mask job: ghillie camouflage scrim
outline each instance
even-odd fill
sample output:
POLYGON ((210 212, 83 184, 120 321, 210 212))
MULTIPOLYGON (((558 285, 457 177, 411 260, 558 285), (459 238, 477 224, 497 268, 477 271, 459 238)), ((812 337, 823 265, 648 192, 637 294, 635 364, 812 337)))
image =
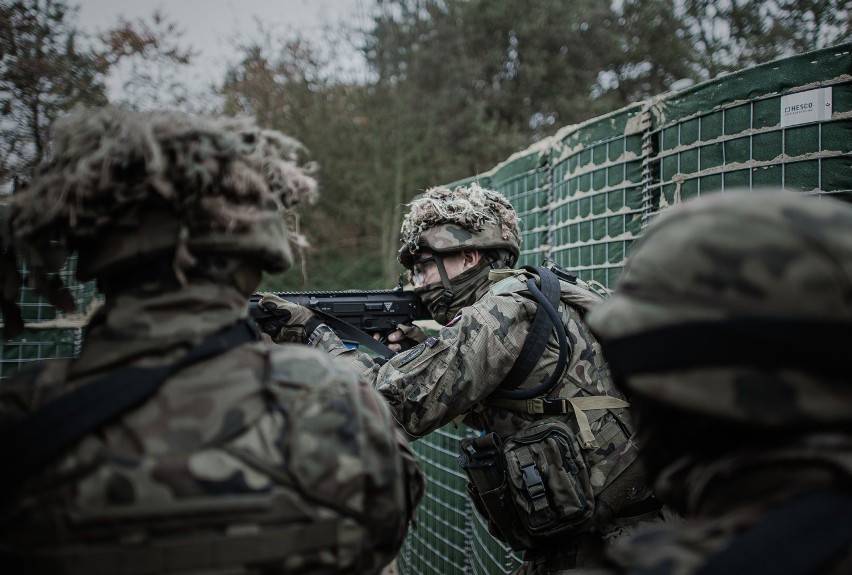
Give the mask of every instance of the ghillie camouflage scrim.
MULTIPOLYGON (((295 227, 288 232, 284 219, 294 217, 291 208, 303 201, 313 201, 318 193, 312 165, 299 166, 300 143, 278 132, 261 129, 249 118, 212 118, 165 111, 144 113, 108 108, 93 110, 80 107, 55 123, 51 160, 39 168, 27 190, 10 198, 6 213, 6 248, 16 248, 28 264, 30 283, 63 309, 74 303, 60 297, 61 287, 50 273, 57 271, 72 251, 79 250, 77 276, 83 281, 114 271, 142 258, 171 257, 178 278, 196 263, 196 255, 210 251, 253 259, 267 271, 278 272, 290 267, 292 261, 289 240, 297 236, 295 227)), ((7 302, 14 299, 16 288, 3 290, 7 302)))
POLYGON ((791 551, 800 572, 836 575, 852 572, 852 542, 841 540, 830 558, 820 557, 806 540, 821 539, 824 523, 813 506, 798 513, 794 521, 769 519, 806 493, 830 493, 849 502, 852 482, 852 399, 848 371, 842 366, 849 337, 825 343, 825 334, 852 333, 852 206, 828 197, 809 197, 781 190, 744 191, 728 190, 674 207, 659 217, 635 246, 613 297, 590 314, 588 323, 607 349, 622 338, 659 333, 660 329, 700 325, 707 329, 772 325, 775 341, 788 342, 796 349, 764 354, 759 336, 732 361, 720 360, 731 343, 722 337, 704 337, 696 330, 685 345, 705 348, 717 358, 713 363, 685 362, 669 349, 662 349, 656 371, 621 366, 618 354, 608 357, 622 389, 633 397, 632 410, 642 453, 657 495, 689 519, 685 524, 658 527, 618 541, 609 552, 613 573, 651 572, 666 575, 693 575, 726 549, 740 541, 738 556, 757 566, 747 572, 779 572, 775 567, 789 555, 776 544, 765 550, 757 537, 742 537, 769 520, 778 532, 777 541, 794 541, 791 551), (839 357, 825 358, 825 349, 833 349, 839 357))
POLYGON ((497 192, 483 188, 474 183, 467 186, 460 186, 453 189, 442 187, 430 188, 411 202, 401 228, 401 240, 403 244, 398 253, 398 259, 403 266, 410 268, 419 249, 426 246, 436 252, 456 251, 467 248, 507 250, 517 258, 521 241, 519 223, 516 212, 507 199, 497 192))

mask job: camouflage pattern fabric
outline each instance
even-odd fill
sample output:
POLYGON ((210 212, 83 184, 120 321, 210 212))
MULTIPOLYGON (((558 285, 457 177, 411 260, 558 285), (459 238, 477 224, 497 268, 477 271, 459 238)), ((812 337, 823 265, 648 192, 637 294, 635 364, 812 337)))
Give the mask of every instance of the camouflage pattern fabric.
MULTIPOLYGON (((652 224, 633 252, 613 298, 589 314, 589 325, 606 346, 624 336, 643 336, 665 326, 759 325, 767 320, 784 339, 795 342, 797 353, 776 353, 771 361, 739 354, 735 362, 681 364, 633 373, 610 358, 614 369, 623 373, 617 384, 634 398, 633 411, 644 460, 657 495, 684 515, 686 521, 679 525, 662 525, 618 541, 608 552, 611 569, 594 573, 656 573, 662 575, 693 575, 770 514, 802 494, 822 489, 852 497, 852 434, 852 396, 847 375, 826 371, 817 346, 819 328, 852 331, 852 207, 830 198, 811 198, 779 190, 728 191, 673 208, 652 224), (806 335, 797 332, 804 324, 816 329, 806 335)), ((812 565, 809 572, 834 575, 852 572, 852 543, 812 565)), ((806 534, 807 517, 800 516, 786 537, 796 554, 807 560, 812 549, 800 545, 806 534)), ((730 344, 723 339, 697 336, 686 344, 724 351, 730 344)))
MULTIPOLYGON (((686 520, 642 526, 627 536, 617 539, 607 550, 608 568, 565 571, 566 575, 605 575, 647 573, 663 575, 695 575, 713 557, 727 548, 737 537, 794 496, 817 488, 847 485, 852 477, 852 440, 848 434, 814 433, 795 440, 770 442, 754 445, 706 463, 682 460, 677 469, 672 468, 668 481, 677 485, 677 493, 688 502, 683 510, 686 520)), ((852 545, 847 545, 845 550, 810 572, 822 575, 840 575, 852 572, 852 545)), ((794 535, 787 543, 794 546, 798 543, 794 535)))
MULTIPOLYGON (((516 279, 514 289, 503 287, 496 293, 494 280, 487 280, 480 287, 474 304, 462 309, 456 319, 419 345, 394 357, 380 367, 368 355, 346 348, 333 333, 326 333, 314 343, 333 355, 347 358, 361 369, 386 399, 397 422, 411 438, 419 438, 461 416, 469 427, 496 433, 504 439, 544 416, 501 408, 489 405, 489 397, 501 384, 514 363, 523 345, 536 310, 536 303, 525 295, 526 285, 516 279)), ((590 425, 600 447, 585 454, 593 469, 592 482, 595 489, 619 495, 600 499, 598 513, 611 518, 625 505, 643 501, 650 496, 635 462, 637 450, 631 440, 631 428, 625 409, 587 411, 590 425)), ((552 397, 621 396, 613 387, 598 343, 586 327, 580 310, 563 302, 558 310, 567 329, 571 352, 565 374, 548 395, 552 397)), ((521 385, 522 390, 535 387, 553 371, 558 357, 557 337, 553 334, 539 362, 521 385)), ((609 534, 622 530, 613 522, 601 521, 600 532, 609 534)), ((547 544, 550 553, 557 553, 560 546, 571 545, 567 539, 547 544)), ((582 542, 599 548, 601 534, 582 542)), ((566 421, 577 431, 573 415, 565 415, 566 421)), ((593 565, 600 557, 586 555, 587 564, 593 565)), ((493 271, 493 278, 505 278, 493 271)))
MULTIPOLYGON (((852 207, 827 197, 812 202, 788 192, 729 192, 685 204, 662 215, 636 244, 613 297, 589 315, 589 324, 599 338, 608 340, 670 326, 702 322, 722 325, 733 320, 770 320, 783 329, 783 321, 816 320, 827 322, 852 322, 852 207)), ((709 369, 683 369, 667 374, 644 373, 629 377, 626 383, 631 393, 640 393, 668 406, 739 423, 774 428, 802 425, 852 424, 852 389, 838 381, 787 367, 780 356, 770 378, 762 368, 745 365, 717 365, 709 369)), ((695 345, 721 344, 701 341, 695 345)))
MULTIPOLYGON (((105 573, 377 573, 396 556, 414 507, 423 493, 423 477, 405 440, 397 431, 385 404, 368 383, 327 355, 309 348, 258 342, 246 344, 187 368, 168 379, 156 396, 84 440, 28 483, 21 494, 4 504, 0 518, 0 555, 15 554, 34 574, 48 558, 65 556, 62 573, 77 573, 72 565, 97 565, 105 573), (283 552, 302 536, 309 537, 304 548, 283 552), (228 555, 237 542, 252 552, 228 555), (162 548, 173 550, 164 559, 162 548)), ((47 362, 0 385, 0 425, 119 366, 167 364, 206 336, 246 316, 245 296, 230 287, 201 283, 151 297, 122 296, 117 303, 100 311, 92 322, 80 360, 47 362)), ((56 565, 44 563, 46 573, 56 565)))

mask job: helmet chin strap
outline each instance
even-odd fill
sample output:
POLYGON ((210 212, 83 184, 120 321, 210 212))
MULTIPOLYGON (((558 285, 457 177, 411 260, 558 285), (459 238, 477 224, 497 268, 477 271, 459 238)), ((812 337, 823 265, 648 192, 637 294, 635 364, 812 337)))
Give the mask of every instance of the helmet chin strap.
MULTIPOLYGON (((443 257, 439 254, 433 251, 433 255, 436 264, 444 291, 442 296, 441 303, 444 307, 444 313, 448 312, 452 304, 455 297, 455 293, 452 288, 449 277, 444 264, 443 257)), ((498 269, 508 265, 499 258, 489 261, 490 269, 498 269)))
POLYGON ((442 297, 442 304, 444 307, 444 313, 448 312, 455 296, 455 294, 452 289, 449 277, 445 268, 442 256, 433 252, 433 256, 436 264, 444 290, 442 297))

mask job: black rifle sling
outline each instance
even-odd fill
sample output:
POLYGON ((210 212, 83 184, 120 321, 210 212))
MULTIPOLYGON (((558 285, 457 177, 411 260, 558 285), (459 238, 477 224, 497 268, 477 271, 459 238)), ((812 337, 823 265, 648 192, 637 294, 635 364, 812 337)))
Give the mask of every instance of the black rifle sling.
POLYGON ((209 336, 173 364, 155 367, 141 367, 131 366, 119 369, 67 394, 50 401, 27 417, 4 430, 5 437, 0 438, 0 460, 10 463, 0 477, 0 492, 6 496, 15 491, 25 480, 88 434, 151 397, 169 376, 194 363, 220 354, 236 346, 259 339, 259 333, 253 323, 246 319, 209 336))
POLYGON ((520 354, 498 390, 491 395, 495 398, 527 399, 545 394, 560 378, 565 368, 568 349, 564 326, 556 311, 560 300, 561 289, 559 280, 553 272, 543 267, 524 266, 522 269, 538 274, 541 284, 541 290, 537 287, 534 279, 529 279, 527 283, 530 293, 537 302, 538 306, 520 354), (550 337, 552 328, 555 328, 560 341, 560 356, 553 374, 544 384, 528 390, 517 389, 537 364, 550 337))
POLYGON ((381 342, 374 339, 367 333, 349 323, 321 310, 311 307, 309 311, 322 318, 323 322, 331 328, 342 341, 344 339, 357 342, 358 344, 368 348, 386 360, 397 354, 381 342))
POLYGON ((823 573, 827 562, 837 556, 852 543, 852 496, 835 491, 816 490, 795 498, 764 516, 760 521, 735 538, 726 549, 714 556, 698 571, 696 575, 729 575, 763 573, 771 573, 775 575, 801 575, 823 573))

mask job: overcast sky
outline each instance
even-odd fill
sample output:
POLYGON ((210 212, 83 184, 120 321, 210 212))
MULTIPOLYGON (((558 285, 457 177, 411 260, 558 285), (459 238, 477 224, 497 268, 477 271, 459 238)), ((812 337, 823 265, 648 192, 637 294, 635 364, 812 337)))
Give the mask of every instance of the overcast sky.
POLYGON ((192 47, 197 54, 195 59, 197 80, 206 83, 221 81, 226 63, 234 61, 232 41, 236 36, 245 37, 257 30, 256 17, 266 26, 285 27, 306 32, 319 31, 324 24, 334 24, 342 20, 358 22, 364 16, 365 6, 371 6, 374 0, 120 0, 68 0, 70 5, 80 5, 77 22, 84 31, 95 33, 117 25, 121 17, 130 20, 149 19, 157 9, 184 31, 184 47, 192 47))

